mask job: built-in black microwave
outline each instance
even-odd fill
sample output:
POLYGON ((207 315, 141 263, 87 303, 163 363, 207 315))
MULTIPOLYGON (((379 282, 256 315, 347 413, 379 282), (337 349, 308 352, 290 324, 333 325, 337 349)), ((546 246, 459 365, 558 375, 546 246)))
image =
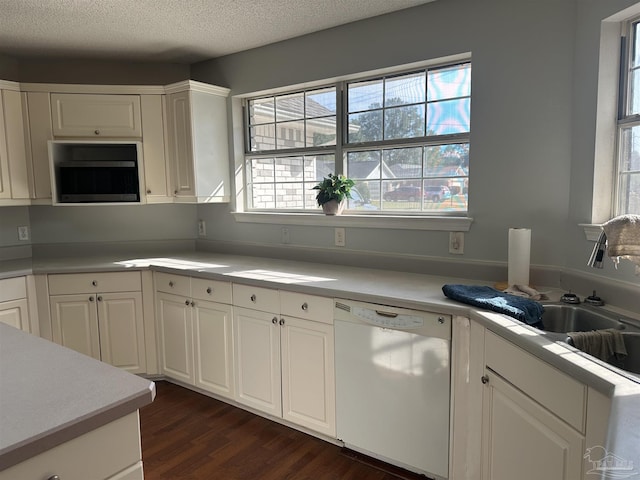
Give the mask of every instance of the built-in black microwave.
POLYGON ((140 192, 138 150, 139 143, 55 143, 54 148, 55 153, 52 158, 56 203, 119 203, 123 202, 140 203, 140 192))

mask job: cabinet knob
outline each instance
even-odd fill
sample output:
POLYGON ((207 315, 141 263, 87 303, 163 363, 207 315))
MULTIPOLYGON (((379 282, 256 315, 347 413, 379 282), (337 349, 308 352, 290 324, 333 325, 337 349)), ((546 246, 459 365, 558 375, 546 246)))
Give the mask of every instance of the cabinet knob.
POLYGON ((213 291, 214 290, 210 287, 209 286, 206 290, 206 293, 211 294, 213 291))
POLYGON ((103 300, 102 296, 98 296, 97 299, 97 301, 101 302, 103 300))
POLYGON ((489 382, 489 377, 487 375, 483 375, 481 378, 481 382, 484 384, 490 383, 489 382))
POLYGON ((308 309, 308 305, 306 302, 302 304, 301 308, 303 311, 307 311, 308 309))
POLYGON ((273 317, 272 319, 272 323, 275 325, 277 325, 278 321, 277 317, 273 317))
POLYGON ((94 281, 91 282, 92 286, 97 287, 98 283, 98 282, 94 280, 94 281))
POLYGON ((169 287, 173 288, 174 284, 174 282, 172 281, 169 282, 169 287))
POLYGON ((195 306, 195 302, 193 301, 191 301, 190 304, 191 307, 194 307, 195 306))
POLYGON ((445 321, 444 317, 438 317, 438 323, 440 324, 444 324, 445 322, 445 321))
POLYGON ((147 194, 151 194, 152 193, 151 189, 147 189, 146 192, 147 194))
POLYGON ((188 300, 189 299, 185 300, 185 305, 188 306, 190 305, 190 301, 188 300))
POLYGON ((252 296, 251 294, 250 300, 255 303, 257 299, 257 298, 255 294, 253 294, 252 296))
POLYGON ((46 480, 60 480, 60 477, 57 475, 53 475, 51 476, 46 480))
POLYGON ((94 297, 92 296, 90 296, 89 299, 90 302, 93 302, 94 301, 94 297))
POLYGON ((279 322, 279 323, 282 327, 285 323, 285 322, 284 318, 281 318, 279 322))
POLYGON ((95 135, 100 135, 100 130, 98 129, 97 128, 94 132, 95 135))

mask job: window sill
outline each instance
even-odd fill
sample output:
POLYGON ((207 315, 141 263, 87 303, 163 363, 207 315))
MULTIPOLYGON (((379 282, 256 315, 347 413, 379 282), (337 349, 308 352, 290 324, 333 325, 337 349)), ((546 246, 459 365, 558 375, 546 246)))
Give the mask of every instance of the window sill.
POLYGON ((602 224, 579 224, 579 227, 583 228, 585 235, 586 239, 590 241, 597 241, 602 231, 602 224))
POLYGON ((452 231, 469 231, 473 219, 469 217, 461 217, 453 216, 449 217, 417 216, 363 215, 350 215, 328 216, 322 214, 304 213, 272 213, 250 212, 233 212, 236 222, 285 225, 322 226, 337 227, 366 228, 377 228, 411 230, 452 231))

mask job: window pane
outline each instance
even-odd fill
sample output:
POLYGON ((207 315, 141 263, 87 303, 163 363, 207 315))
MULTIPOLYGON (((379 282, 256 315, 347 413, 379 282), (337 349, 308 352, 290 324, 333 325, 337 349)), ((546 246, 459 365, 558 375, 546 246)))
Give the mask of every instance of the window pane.
POLYGON ((640 30, 639 27, 640 23, 637 22, 633 24, 632 32, 633 30, 633 43, 631 46, 631 63, 632 67, 640 66, 640 40, 638 35, 640 30))
POLYGON ((276 158, 275 171, 275 182, 282 182, 301 181, 303 178, 303 161, 302 157, 283 157, 279 158, 276 158))
POLYGON ((354 112, 374 109, 383 107, 383 82, 382 78, 377 80, 353 83, 349 84, 348 89, 348 112, 354 112))
POLYGON ((304 183, 304 209, 309 210, 318 209, 322 208, 317 205, 316 197, 318 192, 312 188, 318 183, 316 182, 304 183))
POLYGON ((444 101, 428 104, 427 111, 427 135, 439 135, 461 133, 465 133, 470 131, 470 102, 468 98, 466 99, 444 101))
POLYGON ((304 133, 304 120, 298 121, 285 122, 276 124, 276 132, 277 136, 276 141, 276 149, 300 148, 305 146, 304 133))
POLYGON ((640 113, 640 69, 635 69, 630 71, 629 86, 629 109, 630 111, 626 114, 631 115, 640 113))
POLYGON ((414 180, 408 181, 386 181, 382 182, 383 200, 383 210, 421 210, 422 198, 421 180, 414 180))
POLYGON ((273 182, 275 172, 274 163, 274 159, 252 159, 250 162, 250 168, 251 182, 256 183, 273 182))
POLYGON ((471 85, 470 64, 465 64, 433 70, 429 72, 427 88, 428 94, 428 101, 433 101, 452 98, 470 96, 471 85))
POLYGON ((424 109, 424 105, 415 105, 411 106, 390 108, 384 111, 384 139, 411 138, 424 136, 425 132, 424 109))
POLYGON ((251 199, 252 208, 257 209, 273 209, 276 207, 275 202, 275 184, 253 184, 251 190, 251 199))
POLYGON ((348 200, 347 208, 351 210, 370 211, 380 210, 380 181, 360 181, 355 183, 354 187, 351 191, 351 199, 348 200))
POLYGON ((304 93, 296 93, 296 94, 276 96, 276 121, 279 122, 288 121, 296 119, 304 118, 304 93))
POLYGON ((387 79, 385 86, 385 107, 406 104, 420 103, 425 101, 425 72, 418 72, 418 73, 387 79))
POLYGON ((389 149, 383 151, 383 178, 418 178, 422 177, 422 147, 407 148, 389 149))
POLYGON ((275 124, 267 124, 250 128, 250 151, 263 151, 275 149, 275 124))
POLYGON ((620 191, 618 199, 618 204, 619 214, 640 214, 640 173, 622 175, 620 179, 620 191))
POLYGON ((285 209, 303 209, 303 203, 304 187, 302 183, 284 183, 275 185, 276 199, 276 208, 285 209))
POLYGON ((425 156, 424 177, 443 177, 468 176, 469 154, 469 143, 463 144, 452 144, 446 145, 425 147, 425 156))
POLYGON ((257 99, 249 101, 249 124, 252 125, 273 122, 275 121, 274 112, 274 97, 269 97, 267 98, 257 99))
POLYGON ((347 176, 352 179, 356 180, 361 179, 377 179, 381 178, 381 173, 380 169, 381 165, 381 154, 379 150, 373 151, 349 152, 347 156, 347 176))
POLYGON ((306 118, 309 118, 321 116, 325 116, 336 113, 336 88, 328 88, 326 89, 321 89, 312 91, 306 93, 306 118))
POLYGON ((347 134, 349 143, 356 143, 382 140, 382 119, 383 115, 381 110, 367 112, 356 114, 350 114, 348 117, 348 130, 347 134))
POLYGON ((640 193, 640 126, 633 126, 623 130, 621 138, 620 157, 620 174, 617 193, 618 201, 618 214, 640 214, 640 207, 639 203, 640 193))
POLYGON ((315 156, 304 156, 304 164, 305 180, 310 181, 319 182, 330 173, 334 173, 336 171, 335 164, 335 159, 334 155, 319 155, 315 156))
POLYGON ((336 117, 332 116, 333 117, 318 118, 306 121, 306 132, 307 137, 306 142, 306 146, 328 146, 336 144, 336 117))

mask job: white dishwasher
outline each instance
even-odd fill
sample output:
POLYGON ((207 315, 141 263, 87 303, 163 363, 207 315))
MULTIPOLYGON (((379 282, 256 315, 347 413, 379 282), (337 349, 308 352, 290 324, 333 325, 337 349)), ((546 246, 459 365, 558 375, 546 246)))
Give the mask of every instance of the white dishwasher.
POLYGON ((412 471, 441 479, 448 478, 449 451, 451 316, 427 312, 338 299, 334 307, 335 336, 337 436, 347 447, 412 471))

